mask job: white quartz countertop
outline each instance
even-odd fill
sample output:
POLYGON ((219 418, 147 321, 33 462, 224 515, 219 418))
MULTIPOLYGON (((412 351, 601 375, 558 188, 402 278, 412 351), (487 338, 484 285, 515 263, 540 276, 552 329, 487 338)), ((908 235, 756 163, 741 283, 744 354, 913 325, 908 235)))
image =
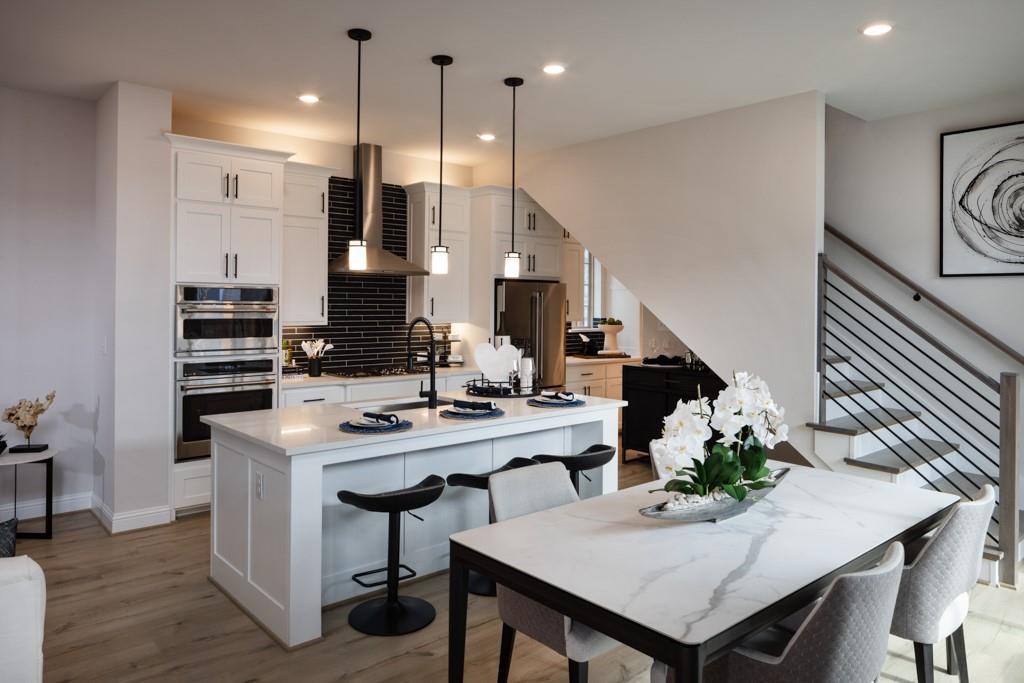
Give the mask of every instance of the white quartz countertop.
MULTIPOLYGON (((344 386, 360 384, 392 382, 407 380, 421 380, 429 378, 429 372, 398 375, 373 376, 365 377, 341 377, 324 374, 319 377, 311 377, 306 374, 291 375, 283 374, 281 382, 281 389, 285 390, 323 386, 344 386)), ((471 366, 453 366, 453 367, 436 368, 436 376, 441 377, 453 375, 478 375, 480 370, 471 366)))
MULTIPOLYGON (((427 436, 476 430, 488 430, 502 426, 539 421, 564 420, 571 425, 578 416, 626 406, 624 401, 587 396, 579 398, 585 401, 585 405, 572 408, 538 408, 529 406, 525 398, 493 399, 506 413, 502 417, 483 420, 453 420, 441 417, 438 410, 423 408, 392 411, 402 419, 412 421, 413 427, 407 431, 379 434, 354 434, 343 432, 337 427, 340 423, 360 416, 368 406, 397 403, 403 399, 384 399, 342 404, 317 404, 201 417, 203 423, 283 455, 292 456, 330 450, 354 448, 365 445, 418 439, 427 436)), ((441 398, 479 401, 484 399, 467 395, 464 391, 439 393, 441 398)))
POLYGON ((566 362, 567 366, 580 365, 603 364, 619 363, 623 364, 638 363, 642 363, 643 357, 602 357, 598 356, 592 357, 566 356, 566 362))
POLYGON ((539 580, 684 643, 699 644, 878 547, 958 501, 956 496, 812 468, 794 467, 777 489, 739 516, 717 523, 679 523, 645 518, 637 510, 665 500, 669 493, 648 493, 655 486, 650 483, 452 535, 451 540, 524 572, 539 580))

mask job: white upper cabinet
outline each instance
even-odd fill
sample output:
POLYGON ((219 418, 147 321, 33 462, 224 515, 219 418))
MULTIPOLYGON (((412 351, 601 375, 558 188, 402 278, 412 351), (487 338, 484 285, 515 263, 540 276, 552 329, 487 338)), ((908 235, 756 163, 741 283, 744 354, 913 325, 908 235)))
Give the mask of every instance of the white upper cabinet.
POLYGON ((584 259, 583 248, 579 243, 566 241, 562 247, 562 263, 561 280, 566 286, 567 297, 566 306, 566 321, 580 320, 583 318, 583 277, 584 259))
POLYGON ((522 190, 515 193, 515 214, 512 210, 512 197, 510 188, 487 186, 473 189, 473 216, 475 239, 489 234, 491 243, 490 258, 493 264, 492 275, 503 278, 504 253, 512 248, 511 222, 515 215, 515 250, 521 254, 520 277, 533 279, 556 280, 560 278, 562 263, 562 227, 522 190))
POLYGON ((330 169, 288 162, 285 167, 284 196, 283 248, 281 299, 281 317, 283 325, 327 325, 328 265, 328 210, 327 203, 330 169))
POLYGON ((449 248, 449 270, 447 275, 432 275, 408 278, 408 317, 424 316, 433 322, 465 322, 469 320, 470 252, 470 204, 468 190, 445 185, 443 193, 443 207, 439 205, 438 185, 433 183, 418 183, 406 187, 409 212, 408 255, 409 261, 430 269, 430 247, 438 243, 438 222, 443 221, 440 241, 449 248))
POLYGON ((231 207, 231 276, 228 281, 243 284, 265 284, 279 282, 279 257, 282 247, 282 216, 279 210, 244 207, 231 207))
POLYGON ((292 154, 167 133, 175 156, 175 239, 176 281, 192 283, 227 283, 273 285, 281 281, 282 216, 284 161, 292 154))
POLYGON ((532 203, 528 208, 529 216, 529 224, 533 235, 539 238, 546 239, 562 239, 566 233, 563 229, 560 224, 555 221, 548 212, 535 203, 532 203))
POLYGON ((176 252, 176 269, 178 282, 226 282, 230 274, 231 242, 230 236, 231 206, 185 201, 179 201, 176 210, 176 238, 178 245, 176 252))

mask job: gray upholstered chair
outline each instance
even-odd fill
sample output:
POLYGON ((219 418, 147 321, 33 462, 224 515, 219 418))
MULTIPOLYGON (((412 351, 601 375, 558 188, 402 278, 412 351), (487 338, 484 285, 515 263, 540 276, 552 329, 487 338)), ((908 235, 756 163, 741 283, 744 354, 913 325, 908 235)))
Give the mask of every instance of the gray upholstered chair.
POLYGON ((969 595, 979 576, 986 535, 995 504, 995 492, 991 486, 985 485, 976 500, 961 502, 904 568, 891 629, 891 634, 914 642, 918 683, 933 682, 933 644, 946 639, 947 657, 951 674, 959 673, 961 683, 968 681, 963 625, 969 606, 969 595))
MULTIPOLYGON (((903 545, 894 542, 888 549, 879 565, 871 569, 838 577, 793 634, 774 626, 755 635, 705 668, 704 679, 707 683, 729 682, 786 683, 867 683, 879 676, 886 657, 889 627, 897 597, 904 558, 903 545)), ((655 662, 651 672, 651 683, 676 683, 671 670, 661 662, 655 662)))
MULTIPOLYGON (((508 679, 516 632, 520 632, 569 658, 569 683, 587 683, 588 660, 618 646, 617 642, 541 604, 498 584, 497 597, 499 615, 503 623, 498 675, 498 683, 506 683, 508 679)), ((563 464, 554 462, 493 474, 488 481, 493 519, 498 522, 577 501, 578 495, 563 464)))

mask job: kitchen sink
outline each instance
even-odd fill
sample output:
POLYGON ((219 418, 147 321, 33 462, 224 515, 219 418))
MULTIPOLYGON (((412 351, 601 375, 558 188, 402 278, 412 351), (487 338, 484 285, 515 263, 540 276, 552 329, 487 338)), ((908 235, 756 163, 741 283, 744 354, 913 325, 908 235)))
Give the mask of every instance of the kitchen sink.
MULTIPOLYGON (((405 410, 424 408, 428 407, 428 399, 424 398, 411 398, 409 399, 395 399, 385 404, 367 405, 353 406, 365 412, 388 413, 405 410)), ((438 397, 437 402, 437 406, 443 406, 452 405, 452 400, 438 397)))

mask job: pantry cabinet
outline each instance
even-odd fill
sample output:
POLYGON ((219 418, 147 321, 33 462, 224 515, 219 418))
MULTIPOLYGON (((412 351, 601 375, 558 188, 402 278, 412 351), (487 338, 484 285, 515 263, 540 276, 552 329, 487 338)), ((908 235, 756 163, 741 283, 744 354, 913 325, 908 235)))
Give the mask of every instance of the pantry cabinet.
POLYGON ((470 209, 469 192, 464 189, 446 185, 440 194, 436 183, 418 183, 406 187, 409 216, 408 260, 430 270, 430 248, 438 243, 440 226, 440 242, 449 248, 449 273, 408 278, 408 317, 422 316, 436 323, 465 322, 469 320, 470 256, 470 209))
POLYGON ((288 162, 285 168, 281 301, 281 317, 283 325, 325 325, 328 320, 327 300, 328 292, 328 206, 329 178, 333 169, 288 162))
POLYGON ((566 286, 566 321, 582 320, 583 316, 584 252, 582 245, 576 242, 564 241, 562 245, 562 259, 561 280, 566 286))

